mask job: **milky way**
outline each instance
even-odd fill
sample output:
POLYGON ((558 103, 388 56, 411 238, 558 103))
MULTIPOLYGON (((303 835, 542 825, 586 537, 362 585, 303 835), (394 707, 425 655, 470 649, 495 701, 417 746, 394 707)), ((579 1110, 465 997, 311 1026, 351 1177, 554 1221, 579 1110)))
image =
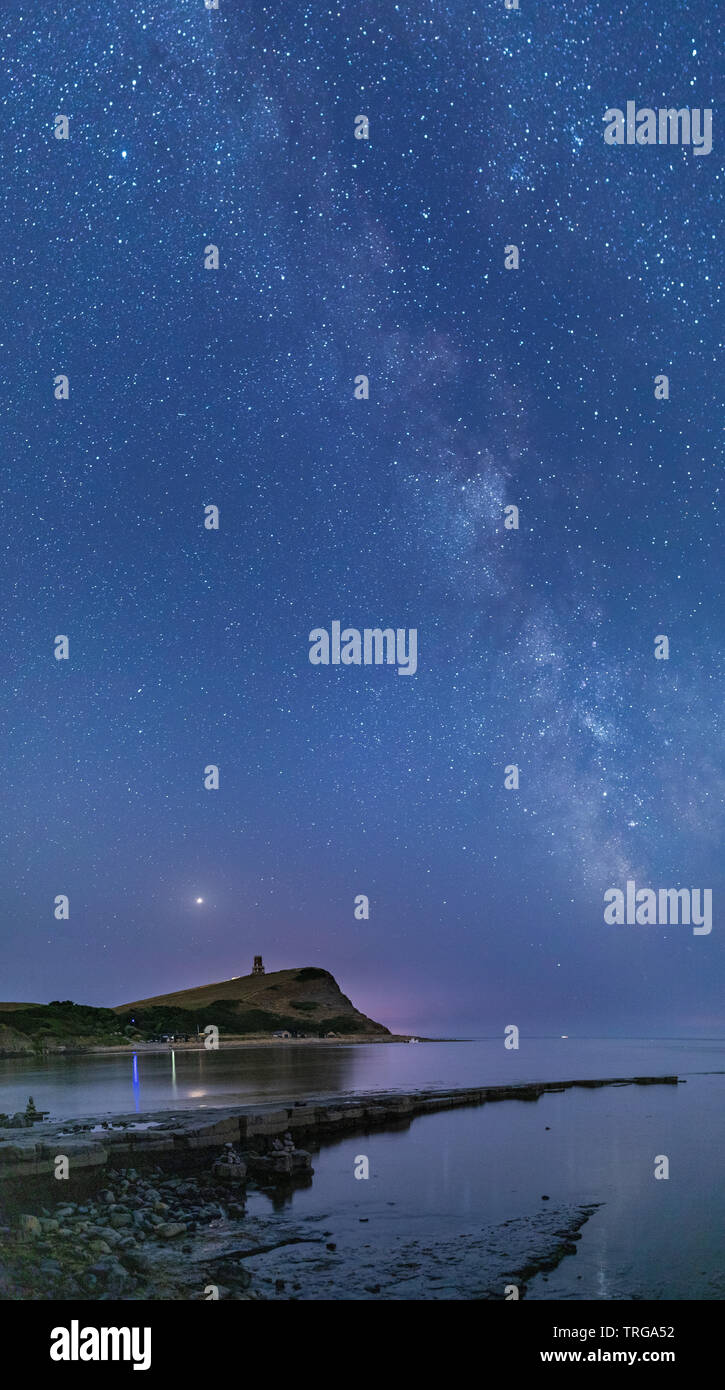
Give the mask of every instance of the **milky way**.
POLYGON ((323 963, 364 1010, 396 1027, 494 1034, 512 1021, 528 1032, 716 1033, 722 1029, 722 552, 717 524, 721 433, 717 234, 722 159, 716 84, 716 13, 712 6, 533 4, 306 5, 164 0, 146 6, 83 0, 56 13, 8 0, 2 16, 2 359, 4 672, 0 697, 4 785, 0 823, 4 876, 2 998, 110 1003, 247 972, 257 951, 270 968, 323 963), (643 885, 712 888, 715 926, 706 939, 675 927, 606 927, 601 896, 630 876, 643 885), (417 629, 418 673, 401 681, 392 667, 312 667, 308 632, 332 623, 417 629), (631 100, 654 107, 713 107, 713 150, 605 145, 603 112, 631 100), (70 920, 53 920, 56 894, 70 895, 70 920), (370 896, 370 921, 354 920, 353 898, 370 896), (53 659, 55 635, 69 635, 70 660, 53 659), (220 767, 219 791, 203 788, 206 765, 220 767), (669 636, 670 660, 654 660, 656 635, 669 636), (203 528, 207 505, 220 507, 219 531, 203 528), (69 376, 69 400, 53 398, 57 375, 69 376), (204 270, 207 245, 219 246, 219 270, 204 270), (670 399, 655 399, 657 374, 669 375, 670 399), (519 507, 519 530, 504 528, 504 507, 519 507), (520 248, 520 269, 503 267, 508 244, 520 248), (505 790, 504 768, 519 767, 519 790, 505 790), (69 116, 69 140, 53 136, 58 113, 69 116), (369 400, 354 398, 358 375, 369 376, 369 400), (369 117, 369 140, 354 138, 358 115, 369 117))

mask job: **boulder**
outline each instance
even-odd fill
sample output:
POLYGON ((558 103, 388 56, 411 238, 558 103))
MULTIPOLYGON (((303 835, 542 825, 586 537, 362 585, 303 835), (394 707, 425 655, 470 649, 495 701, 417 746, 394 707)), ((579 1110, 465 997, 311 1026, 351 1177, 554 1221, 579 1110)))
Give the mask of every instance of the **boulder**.
POLYGON ((42 1231, 41 1221, 35 1215, 29 1214, 22 1214, 19 1218, 19 1229, 25 1238, 35 1238, 41 1235, 42 1231))

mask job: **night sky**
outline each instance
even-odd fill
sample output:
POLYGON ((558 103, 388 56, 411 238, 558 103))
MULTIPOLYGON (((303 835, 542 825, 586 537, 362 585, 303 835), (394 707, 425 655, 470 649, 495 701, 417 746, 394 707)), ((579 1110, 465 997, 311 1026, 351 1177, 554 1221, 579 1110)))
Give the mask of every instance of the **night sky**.
POLYGON ((358 1006, 395 1029, 492 1036, 514 1022, 524 1034, 723 1035, 722 913, 722 548, 717 525, 721 434, 717 235, 722 156, 717 83, 717 9, 709 3, 540 3, 347 2, 340 5, 188 0, 78 0, 64 7, 5 0, 2 17, 0 408, 2 412, 2 999, 111 1004, 249 972, 255 952, 269 968, 328 967, 358 1006), (643 106, 714 108, 712 154, 697 157, 691 147, 605 145, 603 112, 632 100, 643 106), (713 933, 695 937, 687 926, 606 926, 602 895, 630 878, 639 886, 713 889, 713 933), (393 666, 311 666, 309 631, 341 625, 418 630, 418 673, 403 680, 393 666), (54 897, 70 896, 70 920, 54 920, 54 897), (370 920, 354 919, 355 895, 370 896, 370 920), (656 374, 670 376, 670 400, 654 399, 656 374), (506 505, 520 507, 520 530, 503 529, 506 505), (670 660, 654 660, 656 635, 669 635, 670 660), (507 244, 520 247, 520 270, 503 268, 507 244), (219 790, 204 789, 204 767, 219 765, 219 790), (219 246, 220 269, 203 268, 207 244, 219 246), (207 505, 220 507, 220 530, 204 529, 207 505), (357 375, 369 375, 370 400, 354 398, 357 375), (57 114, 70 117, 69 140, 54 138, 57 114), (53 657, 58 634, 69 636, 70 660, 53 657), (509 764, 520 767, 520 790, 504 789, 509 764), (57 375, 69 376, 69 400, 54 399, 57 375), (353 135, 358 114, 370 120, 369 140, 353 135))

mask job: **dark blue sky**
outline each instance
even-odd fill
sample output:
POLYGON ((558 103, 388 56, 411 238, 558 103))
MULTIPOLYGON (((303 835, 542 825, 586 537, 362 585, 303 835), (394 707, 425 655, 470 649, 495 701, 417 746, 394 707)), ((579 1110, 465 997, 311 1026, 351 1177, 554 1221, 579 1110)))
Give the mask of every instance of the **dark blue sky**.
POLYGON ((83 0, 60 10, 6 0, 2 21, 2 592, 4 600, 1 997, 109 1004, 247 972, 257 951, 271 968, 323 964, 360 1007, 395 1028, 492 1034, 512 1022, 528 1033, 722 1034, 722 546, 718 526, 722 378, 716 242, 722 172, 715 9, 709 4, 538 4, 347 3, 337 6, 165 0, 149 5, 83 0), (418 629, 418 673, 401 680, 393 667, 314 667, 308 661, 310 630, 341 624, 418 629), (602 116, 631 99, 639 105, 714 108, 712 154, 681 147, 605 146, 602 116), (605 926, 602 894, 631 876, 639 886, 713 889, 713 929, 605 926), (70 895, 70 921, 53 920, 57 893, 70 895), (503 530, 503 506, 520 507, 520 530, 503 530), (55 635, 70 636, 70 661, 53 659, 55 635), (669 374, 670 400, 654 400, 654 376, 669 374), (370 896, 370 921, 354 920, 353 898, 370 896), (220 766, 220 790, 203 789, 206 764, 220 766), (220 270, 204 270, 204 246, 219 245, 220 270), (370 375, 370 400, 353 399, 357 374, 370 375), (53 399, 56 374, 69 375, 70 400, 53 399), (220 531, 203 529, 208 503, 220 506, 220 531), (658 633, 670 636, 670 661, 653 659, 658 633), (56 114, 70 116, 70 140, 53 138, 56 114), (520 270, 503 269, 508 243, 520 246, 520 270), (516 763, 522 786, 504 790, 504 767, 516 763), (370 140, 354 139, 356 115, 369 116, 370 140))

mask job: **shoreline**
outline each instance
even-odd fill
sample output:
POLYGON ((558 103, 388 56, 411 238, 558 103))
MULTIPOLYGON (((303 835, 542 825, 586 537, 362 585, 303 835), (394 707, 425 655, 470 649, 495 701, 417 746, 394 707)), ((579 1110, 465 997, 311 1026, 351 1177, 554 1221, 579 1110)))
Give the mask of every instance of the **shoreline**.
MULTIPOLYGON (((118 1054, 126 1056, 136 1053, 149 1054, 153 1053, 166 1054, 173 1051, 205 1052, 204 1043, 194 1039, 186 1042, 164 1043, 141 1042, 124 1044, 91 1045, 77 1044, 61 1045, 42 1049, 0 1050, 0 1060, 42 1060, 50 1057, 79 1056, 118 1054)), ((217 1050, 232 1050, 263 1046, 307 1046, 312 1045, 337 1046, 350 1044, 359 1045, 366 1043, 384 1044, 399 1043, 409 1044, 414 1037, 416 1042, 467 1041, 463 1039, 433 1039, 407 1035, 392 1034, 384 1036, 361 1034, 352 1034, 334 1038, 276 1038, 265 1035, 250 1035, 220 1039, 217 1050)))
POLYGON ((420 1115, 449 1108, 508 1100, 533 1103, 543 1095, 580 1087, 590 1089, 611 1086, 684 1084, 676 1075, 587 1079, 400 1092, 375 1092, 333 1099, 263 1103, 178 1110, 167 1109, 56 1120, 0 1129, 0 1182, 52 1177, 59 1151, 67 1157, 71 1168, 98 1172, 121 1158, 136 1164, 147 1155, 181 1160, 191 1150, 222 1148, 226 1145, 270 1144, 284 1134, 313 1139, 407 1122, 420 1115))
POLYGON ((359 1236, 326 1228, 325 1218, 284 1210, 296 1189, 314 1182, 313 1154, 355 1132, 405 1131, 416 1117, 449 1108, 512 1100, 527 1104, 567 1089, 682 1084, 676 1075, 586 1079, 401 1093, 386 1092, 329 1100, 223 1107, 203 1111, 167 1111, 49 1123, 0 1132, 0 1221, 4 1255, 0 1267, 0 1299, 15 1301, 60 1299, 146 1301, 269 1300, 505 1298, 513 1281, 523 1299, 532 1279, 575 1253, 584 1228, 601 1205, 597 1200, 559 1202, 539 1211, 528 1209, 497 1223, 419 1240, 417 1232, 368 1228, 367 1216, 359 1236), (68 1182, 55 1181, 59 1157, 66 1160, 68 1182), (259 1195, 271 1200, 274 1210, 260 1210, 259 1195))

